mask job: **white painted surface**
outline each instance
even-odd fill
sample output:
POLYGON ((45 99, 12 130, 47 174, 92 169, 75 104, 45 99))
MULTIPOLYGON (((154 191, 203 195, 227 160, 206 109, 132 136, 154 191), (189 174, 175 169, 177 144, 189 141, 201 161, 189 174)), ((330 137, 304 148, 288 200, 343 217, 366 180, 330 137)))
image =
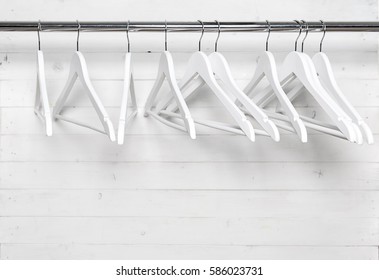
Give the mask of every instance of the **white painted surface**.
MULTIPOLYGON (((258 138, 255 144, 242 137, 200 127, 198 140, 192 140, 182 132, 174 130, 140 114, 127 129, 124 146, 118 146, 95 132, 61 122, 54 123, 54 137, 44 137, 43 126, 33 114, 36 68, 36 33, 1 33, 0 41, 0 259, 110 259, 114 258, 139 259, 192 259, 378 259, 379 255, 379 74, 377 58, 377 34, 327 34, 324 45, 342 88, 351 102, 366 119, 375 134, 376 144, 359 146, 315 132, 310 132, 309 143, 301 144, 296 136, 283 132, 281 143, 275 143, 270 139, 258 138)), ((312 20, 377 20, 377 0, 299 1, 295 0, 185 1, 107 1, 7 1, 1 5, 0 16, 1 20, 198 20, 290 20, 294 18, 312 20)), ((125 34, 86 33, 81 35, 81 48, 84 52, 96 89, 116 124, 122 87, 123 54, 125 50, 125 34)), ((42 47, 45 52, 47 84, 50 101, 53 106, 68 76, 70 57, 75 48, 75 33, 42 33, 42 47)), ((226 55, 241 88, 253 74, 257 55, 264 46, 265 34, 222 34, 218 48, 226 55)), ((137 100, 141 109, 154 81, 160 52, 163 47, 163 34, 132 34, 137 100)), ((196 49, 198 34, 169 34, 169 48, 172 52, 179 77, 183 74, 188 56, 196 49)), ((192 115, 231 120, 213 96, 206 94, 190 103, 192 115)), ((99 124, 87 99, 74 96, 81 88, 75 85, 73 97, 69 101, 67 111, 95 125, 99 124)), ((294 34, 272 34, 270 45, 279 63, 292 48, 294 34)), ((325 119, 325 114, 311 98, 305 96, 295 102, 299 112, 325 119)), ((320 34, 311 34, 305 50, 317 51, 320 34)), ((207 34, 203 42, 205 50, 212 50, 215 34, 207 34)))

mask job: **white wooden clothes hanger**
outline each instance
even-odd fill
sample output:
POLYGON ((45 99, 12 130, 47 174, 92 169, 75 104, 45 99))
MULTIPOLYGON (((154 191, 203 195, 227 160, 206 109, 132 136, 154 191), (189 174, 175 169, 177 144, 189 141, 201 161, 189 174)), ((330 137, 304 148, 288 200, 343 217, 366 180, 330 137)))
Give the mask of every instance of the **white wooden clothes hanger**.
MULTIPOLYGON (((356 141, 355 129, 353 128, 352 123, 343 112, 335 101, 327 95, 327 93, 321 85, 318 80, 314 79, 317 74, 313 66, 311 69, 308 58, 304 53, 293 52, 286 57, 282 67, 282 81, 291 75, 295 75, 301 82, 307 90, 315 99, 332 120, 334 124, 338 127, 348 140, 352 142, 356 141)), ((295 96, 289 95, 289 99, 294 100, 295 96)), ((322 131, 321 127, 319 131, 322 131)))
MULTIPOLYGON (((207 84, 208 86, 229 112, 232 116, 238 125, 238 126, 206 120, 195 119, 196 123, 222 130, 247 136, 251 141, 255 141, 255 132, 253 127, 244 114, 233 102, 216 81, 211 63, 206 54, 200 51, 201 42, 204 32, 204 26, 202 22, 199 22, 203 25, 202 34, 199 43, 199 51, 194 53, 189 60, 185 74, 179 83, 179 87, 182 91, 187 88, 196 77, 196 89, 200 87, 204 84, 207 84), (199 78, 201 82, 197 81, 199 78)), ((175 116, 174 112, 176 107, 171 105, 167 107, 170 103, 171 99, 166 98, 156 110, 162 110, 161 112, 171 116, 175 116)), ((184 100, 190 97, 194 91, 193 91, 184 95, 184 100)))
POLYGON ((91 82, 88 71, 84 56, 82 54, 79 50, 79 35, 80 25, 78 22, 77 50, 73 55, 70 67, 70 71, 68 79, 64 88, 55 105, 53 113, 55 119, 59 119, 76 124, 81 126, 86 127, 101 133, 105 134, 109 137, 111 141, 115 141, 115 132, 111 121, 106 111, 91 82), (85 91, 94 107, 99 118, 103 126, 104 131, 92 126, 70 118, 62 115, 61 114, 64 104, 68 97, 75 82, 79 78, 83 86, 85 91))
POLYGON ((331 64, 326 54, 322 50, 322 44, 325 36, 326 30, 326 26, 322 20, 323 28, 324 33, 320 43, 320 52, 315 54, 312 59, 316 69, 319 78, 321 83, 326 90, 330 93, 335 100, 353 121, 363 132, 365 136, 366 140, 368 144, 373 144, 374 140, 372 131, 364 120, 356 110, 346 98, 339 87, 334 75, 331 64))
POLYGON ((123 90, 120 109, 120 113, 118 127, 117 141, 119 145, 124 144, 125 128, 128 122, 138 113, 138 109, 136 100, 134 83, 132 67, 131 61, 132 61, 130 49, 129 32, 129 21, 128 21, 126 33, 127 35, 127 42, 128 46, 127 47, 128 51, 125 56, 124 71, 124 81, 123 90), (132 109, 131 113, 127 117, 128 105, 128 100, 130 94, 130 96, 132 109))
MULTIPOLYGON (((297 78, 307 90, 316 100, 327 113, 333 122, 333 125, 327 124, 308 118, 301 116, 307 126, 325 133, 347 139, 352 142, 359 142, 359 137, 357 138, 356 126, 352 122, 352 121, 334 100, 330 96, 326 90, 322 86, 317 76, 317 73, 310 57, 301 52, 293 51, 286 57, 281 70, 281 76, 282 85, 287 84, 297 78), (337 127, 340 131, 330 133, 332 127, 337 127)), ((291 100, 297 97, 300 91, 293 90, 286 95, 291 100)), ((271 96, 265 92, 266 101, 263 101, 266 105, 271 96)), ((300 26, 298 39, 299 37, 303 26, 299 24, 300 26)), ((295 50, 297 46, 297 39, 295 45, 295 50)), ((306 37, 306 35, 303 40, 303 44, 306 37)))
POLYGON ((48 136, 52 136, 52 119, 49 102, 47 93, 46 82, 43 51, 41 51, 40 42, 40 35, 41 25, 39 21, 38 28, 38 40, 37 63, 37 81, 35 102, 34 111, 37 116, 43 121, 44 121, 46 134, 48 136))
POLYGON ((356 125, 363 130, 356 129, 357 139, 357 143, 362 143, 362 131, 364 132, 366 140, 368 144, 373 144, 374 140, 373 135, 371 130, 367 124, 360 115, 350 103, 343 94, 336 81, 334 76, 330 62, 328 58, 325 53, 320 52, 314 55, 312 59, 320 81, 322 85, 334 98, 334 99, 338 104, 352 120, 354 125, 356 125))
MULTIPOLYGON (((285 111, 286 116, 265 110, 265 113, 269 116, 275 119, 288 120, 292 125, 292 127, 277 123, 276 125, 286 130, 296 132, 300 139, 303 143, 307 142, 307 132, 303 122, 282 88, 278 76, 274 57, 271 52, 268 51, 268 41, 270 34, 270 25, 267 21, 269 28, 268 35, 266 41, 266 51, 260 54, 255 72, 253 77, 247 86, 245 87, 244 91, 248 97, 253 98, 255 104, 264 107, 261 103, 265 95, 259 96, 263 95, 253 91, 265 76, 269 82, 269 92, 273 91, 274 93, 272 97, 276 97, 282 106, 284 113, 285 111)), ((236 102, 238 106, 244 105, 239 101, 236 102)))
POLYGON ((167 24, 166 22, 165 35, 165 51, 161 54, 158 71, 157 77, 152 89, 147 99, 145 106, 145 112, 144 116, 146 117, 150 115, 159 121, 167 125, 180 130, 188 132, 192 139, 196 139, 196 134, 194 122, 191 116, 190 112, 177 83, 175 75, 175 70, 173 60, 171 54, 167 49, 167 24), (171 89, 170 93, 175 100, 180 112, 179 118, 184 122, 184 127, 180 125, 175 122, 171 121, 166 118, 160 115, 164 115, 168 117, 173 117, 175 118, 179 116, 171 116, 167 114, 162 114, 161 110, 154 110, 155 105, 154 104, 158 93, 165 79, 166 79, 171 89))
MULTIPOLYGON (((233 78, 228 64, 224 56, 218 52, 214 52, 208 56, 211 63, 213 71, 215 75, 222 83, 227 90, 238 100, 239 100, 244 107, 247 113, 255 119, 264 129, 267 135, 271 137, 276 142, 280 141, 280 136, 279 131, 275 123, 270 120, 266 113, 255 104, 237 85, 233 78)), ((256 135, 259 130, 255 129, 256 135)), ((258 134, 264 134, 263 132, 258 134)))

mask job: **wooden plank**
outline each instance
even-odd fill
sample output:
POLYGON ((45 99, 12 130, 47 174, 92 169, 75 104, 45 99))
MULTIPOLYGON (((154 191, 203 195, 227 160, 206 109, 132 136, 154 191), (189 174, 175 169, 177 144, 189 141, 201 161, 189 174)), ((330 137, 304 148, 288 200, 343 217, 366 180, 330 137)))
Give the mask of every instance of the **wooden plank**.
MULTIPOLYGON (((6 135, 2 136, 0 156, 1 161, 31 161, 35 162, 44 161, 109 161, 116 162, 123 161, 127 162, 144 161, 175 162, 248 162, 310 162, 314 161, 343 162, 378 162, 379 152, 375 145, 359 145, 340 139, 326 135, 310 135, 309 142, 305 144, 300 142, 296 135, 282 135, 280 142, 275 142, 271 139, 259 138, 254 144, 245 137, 233 135, 216 135, 198 136, 196 140, 192 140, 186 135, 157 135, 153 137, 146 135, 127 135, 123 146, 110 142, 106 135, 98 135, 57 135, 50 137, 39 135, 6 135)), ((379 141, 379 137, 375 137, 375 142, 379 141)))
POLYGON ((85 259, 108 259, 112 260, 117 259, 174 259, 178 260, 193 259, 226 260, 233 259, 260 260, 264 259, 291 260, 295 259, 310 260, 378 260, 377 247, 373 246, 347 246, 335 247, 293 246, 226 246, 204 245, 137 245, 119 244, 115 245, 103 244, 70 244, 3 244, 1 247, 1 259, 5 260, 46 259, 55 259, 59 260, 64 259, 76 260, 85 259))
POLYGON ((105 188, 101 190, 53 190, 0 190, 0 210, 1 216, 16 217, 32 217, 36 216, 51 217, 157 217, 208 217, 231 218, 272 217, 316 218, 379 217, 379 191, 277 191, 273 192, 265 191, 185 191, 181 190, 167 191, 163 190, 157 191, 114 190, 110 191, 105 188))
POLYGON ((297 163, 263 163, 224 162, 164 163, 143 162, 139 163, 103 162, 66 162, 2 162, 0 166, 0 188, 12 190, 17 189, 34 189, 97 190, 107 189, 112 190, 142 190, 147 189, 156 190, 160 189, 175 190, 268 190, 379 190, 379 163, 331 163, 319 162, 297 163), (273 172, 277 176, 272 176, 273 172))
POLYGON ((0 232, 0 243, 51 243, 122 244, 177 244, 200 245, 296 245, 319 246, 377 246, 379 242, 379 218, 305 218, 237 218, 233 219, 225 218, 201 218, 131 217, 125 218, 119 217, 97 218, 37 217, 26 218, 22 217, 0 217, 2 228, 0 232))
MULTIPOLYGON (((34 113, 34 109, 30 108, 13 108, 2 108, 0 112, 0 117, 2 120, 0 130, 1 135, 40 134, 45 134, 44 125, 38 117, 34 113)), ((174 129, 150 117, 147 118, 143 116, 143 110, 141 107, 137 116, 130 121, 125 131, 126 135, 140 135, 174 134, 184 135, 182 131, 174 129)), ((223 108, 218 107, 202 108, 195 108, 190 109, 193 118, 215 120, 222 122, 234 124, 234 121, 229 113, 223 108)), ((84 107, 75 108, 67 107, 64 113, 71 117, 101 129, 101 124, 94 108, 84 107)), ((53 123, 54 135, 61 134, 95 134, 98 132, 57 120, 59 121, 53 123)), ((362 117, 366 120, 373 133, 379 134, 379 123, 377 120, 379 117, 378 109, 370 107, 368 108, 357 108, 362 117)), ((299 114, 311 117, 327 123, 332 123, 322 108, 318 107, 308 107, 306 108, 297 108, 299 114)), ((198 125, 195 132, 200 135, 213 135, 228 134, 228 132, 212 129, 198 125)), ((120 108, 110 107, 107 111, 115 127, 117 128, 120 108)), ((252 120, 253 127, 257 129, 262 129, 258 123, 252 120)), ((320 134, 322 133, 309 129, 308 134, 320 134)), ((279 129, 281 134, 292 134, 294 133, 279 129)))
MULTIPOLYGON (((330 59, 337 77, 360 79, 376 79, 379 77, 377 65, 377 53, 373 51, 371 52, 336 52, 330 54, 330 59)), ((84 53, 88 67, 89 72, 92 79, 123 79, 124 53, 84 53)), ((36 75, 36 55, 32 53, 0 53, 0 61, 3 61, 0 67, 0 79, 34 79, 36 75)), ((225 57, 229 62, 234 78, 239 79, 250 79, 254 70, 259 53, 253 52, 234 52, 232 53, 225 53, 225 57)), ((45 58, 46 78, 63 80, 67 79, 72 53, 46 53, 45 58)), ((159 60, 160 52, 144 54, 139 53, 133 54, 133 65, 135 78, 140 79, 155 79, 159 60)), ((182 77, 186 68, 187 62, 192 53, 173 53, 173 58, 175 65, 176 77, 182 77)), ((288 51, 274 54, 279 68, 288 51)))
POLYGON ((42 0, 37 0, 32 4, 25 5, 22 3, 16 2, 8 3, 0 13, 0 16, 6 20, 35 20, 35 15, 42 14, 41 15, 41 20, 51 20, 51 14, 53 13, 56 21, 67 20, 67 15, 70 15, 70 19, 74 19, 78 18, 84 21, 102 20, 119 21, 126 21, 130 18, 137 21, 143 20, 162 21, 162 19, 173 20, 191 20, 215 18, 227 20, 266 20, 265 15, 270 14, 272 20, 279 19, 283 19, 283 11, 286 11, 286 20, 294 18, 315 18, 315 14, 326 21, 331 20, 336 20, 337 11, 339 19, 353 20, 376 20, 377 12, 377 2, 374 0, 359 0, 361 1, 348 0, 344 1, 345 5, 342 6, 340 1, 328 2, 327 8, 311 1, 305 1, 300 4, 295 0, 289 0, 286 5, 281 9, 275 10, 271 8, 277 4, 276 0, 260 1, 256 0, 252 1, 246 0, 242 0, 237 3, 232 3, 228 1, 220 1, 216 10, 214 2, 208 2, 204 3, 200 0, 195 0, 192 2, 181 2, 181 5, 177 5, 177 1, 173 0, 167 0, 163 6, 161 3, 133 0, 126 2, 122 2, 115 0, 111 0, 106 3, 94 3, 89 0, 84 0, 81 7, 94 7, 93 11, 90 15, 85 8, 79 9, 75 2, 70 1, 66 2, 62 2, 58 0, 53 0, 46 3, 42 0), (46 13, 41 14, 39 8, 44 5, 46 13), (104 13, 104 8, 109 6, 107 13, 104 13), (145 9, 148 2, 150 4, 149 9, 145 9), (291 7, 297 7, 297 10, 291 9, 291 7), (227 11, 233 11, 233 13, 227 13, 227 11))

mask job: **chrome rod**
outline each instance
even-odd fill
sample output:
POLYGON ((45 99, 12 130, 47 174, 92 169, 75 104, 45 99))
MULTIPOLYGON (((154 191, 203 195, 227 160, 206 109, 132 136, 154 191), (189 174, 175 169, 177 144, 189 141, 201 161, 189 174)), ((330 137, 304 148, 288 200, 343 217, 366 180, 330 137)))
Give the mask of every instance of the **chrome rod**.
MULTIPOLYGON (((361 21, 324 21, 327 32, 379 32, 379 21, 373 21, 369 22, 361 21)), ((220 22, 222 32, 264 32, 268 30, 268 25, 266 21, 258 22, 224 22, 220 22)), ((125 31, 127 26, 127 20, 124 22, 92 22, 86 21, 80 22, 80 31, 89 32, 102 32, 125 31)), ((39 26, 39 21, 0 21, 0 31, 20 32, 31 31, 37 31, 39 26)), ((165 29, 165 21, 130 21, 129 32, 163 32, 165 29)), ((41 31, 46 32, 77 31, 78 25, 76 21, 64 22, 41 21, 40 24, 41 31)), ((190 22, 167 21, 167 30, 170 32, 202 32, 202 27, 200 23, 196 21, 190 22)), ((287 21, 283 22, 279 21, 270 22, 271 32, 289 32, 298 31, 299 25, 294 21, 287 21)), ((309 32, 319 32, 323 31, 323 24, 319 21, 307 21, 309 32)), ((218 25, 213 21, 203 21, 205 32, 218 32, 218 25)))

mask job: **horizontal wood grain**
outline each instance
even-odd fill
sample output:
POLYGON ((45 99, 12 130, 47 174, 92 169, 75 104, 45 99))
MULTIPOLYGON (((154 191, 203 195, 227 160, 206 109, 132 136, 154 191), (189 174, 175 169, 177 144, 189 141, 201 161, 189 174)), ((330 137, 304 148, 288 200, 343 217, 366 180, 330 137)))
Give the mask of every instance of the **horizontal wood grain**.
MULTIPOLYGON (((309 135, 309 143, 301 143, 296 135, 282 135, 280 143, 266 138, 258 138, 254 144, 247 137, 232 135, 200 135, 194 140, 187 135, 156 135, 152 137, 148 135, 125 135, 125 144, 121 146, 111 142, 105 135, 97 135, 55 135, 51 137, 40 135, 3 135, 0 144, 0 161, 68 161, 72 162, 81 161, 107 161, 140 162, 144 161, 173 162, 273 162, 309 162, 316 161, 339 162, 378 162, 379 152, 376 145, 359 145, 340 139, 326 135, 309 135)), ((377 136, 374 141, 379 141, 377 136)))
POLYGON ((79 217, 75 218, 59 217, 0 217, 0 223, 2 227, 0 234, 0 243, 45 243, 49 244, 58 243, 119 244, 161 244, 222 245, 296 245, 319 246, 341 246, 345 245, 358 246, 369 246, 379 244, 379 218, 373 218, 246 218, 178 218, 156 217, 79 217))
POLYGON ((210 191, 192 190, 188 191, 180 190, 167 191, 167 190, 152 191, 130 190, 126 186, 124 190, 107 190, 106 188, 98 190, 4 190, 0 191, 0 212, 2 217, 38 217, 42 216, 55 217, 190 217, 247 218, 255 217, 298 218, 319 218, 374 217, 379 218, 379 191, 270 191, 222 191, 214 190, 210 191))
POLYGON ((305 162, 297 163, 261 162, 257 163, 235 162, 191 162, 187 163, 147 162, 133 162, 129 163, 115 162, 0 162, 0 188, 6 190, 22 189, 34 191, 32 190, 118 190, 122 191, 133 190, 231 190, 237 191, 242 190, 311 190, 318 191, 353 190, 379 190, 379 163, 349 163, 305 162))
POLYGON ((177 260, 184 259, 214 259, 218 260, 241 259, 254 260, 252 259, 299 260, 334 260, 378 260, 378 248, 374 246, 282 246, 235 246, 225 245, 221 246, 211 245, 140 245, 118 244, 114 245, 104 244, 1 244, 1 259, 59 259, 57 260, 66 259, 131 259, 173 259, 177 260))
POLYGON ((288 0, 285 5, 280 5, 274 0, 263 1, 257 0, 252 1, 242 0, 235 3, 227 1, 217 1, 217 6, 214 1, 204 2, 200 0, 189 1, 179 1, 180 5, 177 0, 167 0, 164 5, 146 0, 130 0, 125 3, 115 0, 111 0, 105 3, 97 1, 84 0, 80 9, 74 1, 62 2, 58 0, 52 0, 47 3, 42 0, 38 0, 33 3, 22 4, 18 2, 7 4, 0 14, 4 20, 35 20, 36 15, 41 15, 41 20, 52 20, 52 14, 55 20, 73 20, 77 19, 84 20, 102 20, 121 21, 125 22, 129 19, 140 20, 164 21, 164 19, 171 20, 195 20, 199 19, 212 21, 214 18, 228 20, 246 20, 250 21, 265 20, 267 15, 270 15, 270 20, 289 20, 295 18, 299 19, 304 18, 316 20, 320 18, 327 20, 363 20, 375 20, 377 15, 377 2, 373 0, 346 0, 342 6, 340 1, 328 1, 323 5, 310 1, 304 1, 288 0), (41 13, 40 8, 43 4, 47 13, 41 13), (92 13, 88 14, 88 7, 93 7, 92 13), (271 9, 276 5, 281 9, 271 9))

